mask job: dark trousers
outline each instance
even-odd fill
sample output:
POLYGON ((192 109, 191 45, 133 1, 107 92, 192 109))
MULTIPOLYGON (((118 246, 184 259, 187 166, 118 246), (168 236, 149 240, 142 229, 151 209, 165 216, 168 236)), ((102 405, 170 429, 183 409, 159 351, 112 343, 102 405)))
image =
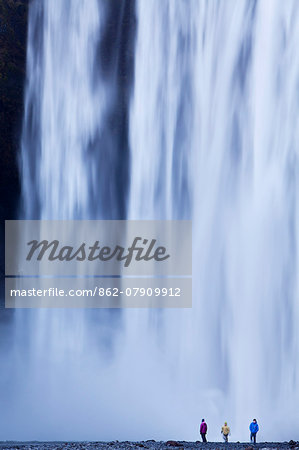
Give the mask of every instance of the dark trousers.
POLYGON ((206 438, 206 434, 204 433, 200 433, 202 438, 203 443, 204 442, 207 442, 206 438))
POLYGON ((256 442, 256 433, 251 433, 251 434, 250 438, 252 443, 252 440, 255 444, 256 442))

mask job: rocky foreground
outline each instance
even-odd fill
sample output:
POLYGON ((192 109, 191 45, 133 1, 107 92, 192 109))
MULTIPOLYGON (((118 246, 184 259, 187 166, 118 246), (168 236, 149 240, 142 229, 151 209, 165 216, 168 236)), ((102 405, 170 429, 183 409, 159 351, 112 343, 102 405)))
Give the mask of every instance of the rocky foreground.
POLYGON ((196 442, 174 441, 170 440, 165 442, 151 440, 135 442, 124 441, 126 442, 113 441, 111 442, 0 442, 0 450, 8 449, 11 450, 15 449, 26 450, 46 450, 44 449, 53 450, 78 450, 109 449, 158 449, 194 449, 217 450, 234 450, 232 449, 248 450, 263 449, 261 450, 280 449, 299 449, 299 442, 292 441, 280 443, 268 443, 266 442, 253 445, 246 443, 215 443, 209 442, 204 444, 198 441, 196 442))

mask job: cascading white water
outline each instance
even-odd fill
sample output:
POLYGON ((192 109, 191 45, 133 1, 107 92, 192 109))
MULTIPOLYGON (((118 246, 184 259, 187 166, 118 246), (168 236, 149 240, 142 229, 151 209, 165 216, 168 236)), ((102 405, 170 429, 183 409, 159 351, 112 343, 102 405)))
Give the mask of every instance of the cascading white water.
MULTIPOLYGON (((137 0, 135 66, 129 121, 131 160, 128 217, 134 219, 193 218, 193 310, 141 311, 123 311, 117 320, 107 314, 60 311, 27 312, 17 314, 15 347, 7 366, 11 364, 10 389, 5 399, 5 439, 197 439, 197 427, 202 416, 208 420, 210 441, 220 439, 220 427, 225 419, 232 427, 232 440, 248 439, 248 423, 255 415, 261 424, 260 439, 298 439, 298 321, 297 250, 298 222, 297 218, 298 70, 296 47, 299 37, 297 0, 137 0)), ((98 56, 107 3, 99 0, 45 0, 31 4, 28 43, 27 83, 22 151, 22 184, 26 218, 71 218, 115 217, 117 197, 111 170, 118 161, 112 150, 116 129, 107 130, 109 107, 116 102, 116 78, 104 76, 98 56), (111 197, 103 204, 103 192, 111 197)))
MULTIPOLYGON (((298 321, 299 317, 297 275, 298 216, 297 207, 298 173, 298 95, 299 69, 297 51, 299 35, 298 6, 296 1, 248 0, 229 1, 137 0, 138 27, 135 60, 135 81, 130 120, 132 162, 129 218, 184 217, 187 209, 193 220, 193 311, 165 311, 161 319, 165 337, 163 366, 172 365, 174 382, 173 399, 186 398, 186 403, 181 403, 182 415, 194 426, 194 418, 206 417, 210 426, 210 440, 219 438, 220 425, 226 419, 231 426, 233 440, 247 439, 249 422, 256 415, 261 424, 260 439, 281 440, 297 434, 299 393, 298 384, 298 321)), ((147 334, 140 323, 139 336, 147 334)))
POLYGON ((37 215, 43 219, 63 219, 81 217, 87 218, 92 216, 91 211, 92 207, 90 197, 95 177, 94 159, 90 154, 89 147, 101 129, 107 98, 104 84, 100 78, 95 76, 97 48, 101 34, 101 25, 102 15, 101 4, 96 0, 87 0, 54 2, 49 0, 35 3, 31 6, 29 28, 27 66, 28 79, 26 94, 24 134, 22 148, 24 207, 27 218, 37 215))
MULTIPOLYGON (((115 100, 115 78, 104 76, 99 54, 104 22, 107 12, 104 2, 96 0, 42 1, 31 1, 29 14, 27 57, 27 76, 23 132, 21 146, 22 210, 20 216, 27 219, 87 219, 107 217, 113 218, 118 207, 114 184, 112 137, 108 141, 106 120, 111 121, 111 107, 115 100)), ((121 325, 118 313, 114 311, 18 310, 14 316, 13 348, 10 354, 0 355, 6 377, 0 379, 6 416, 1 425, 1 439, 92 439, 112 437, 114 406, 109 409, 109 398, 107 394, 113 380, 110 367, 116 341, 121 325)))

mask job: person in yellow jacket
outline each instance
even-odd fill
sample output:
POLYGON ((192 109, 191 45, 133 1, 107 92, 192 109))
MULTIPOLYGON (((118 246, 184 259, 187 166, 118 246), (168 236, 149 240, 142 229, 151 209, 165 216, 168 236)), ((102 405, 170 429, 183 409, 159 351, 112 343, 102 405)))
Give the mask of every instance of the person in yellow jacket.
POLYGON ((230 429, 227 424, 227 422, 224 422, 224 426, 222 426, 221 432, 223 436, 224 441, 227 442, 228 442, 228 437, 230 434, 230 429))

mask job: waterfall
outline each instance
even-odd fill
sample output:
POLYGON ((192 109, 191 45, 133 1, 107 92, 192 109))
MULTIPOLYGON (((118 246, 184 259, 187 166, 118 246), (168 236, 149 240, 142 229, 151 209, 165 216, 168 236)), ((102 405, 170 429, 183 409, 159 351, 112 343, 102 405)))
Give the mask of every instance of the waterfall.
MULTIPOLYGON (((298 310, 297 259, 298 221, 298 86, 299 76, 297 46, 299 36, 298 9, 295 1, 257 1, 139 0, 137 4, 138 31, 136 44, 134 93, 130 110, 131 182, 129 218, 181 218, 191 216, 193 221, 193 307, 191 311, 165 311, 156 315, 164 334, 159 344, 163 350, 163 367, 173 367, 174 402, 181 402, 180 414, 188 419, 184 429, 191 433, 191 427, 203 416, 210 422, 210 439, 219 439, 219 428, 224 420, 229 421, 235 440, 247 439, 248 422, 257 415, 261 424, 260 439, 271 440, 287 439, 295 431, 298 420, 298 310)), ((149 333, 140 319, 138 337, 149 333)))
POLYGON ((10 387, 4 400, 6 439, 174 439, 198 440, 198 423, 205 416, 209 427, 208 440, 220 440, 220 427, 226 419, 231 427, 233 441, 248 440, 248 423, 256 416, 261 426, 259 439, 268 441, 298 439, 298 360, 298 322, 299 318, 297 274, 298 200, 298 90, 299 72, 297 45, 299 38, 297 0, 145 0, 110 2, 106 0, 45 0, 31 2, 28 34, 27 75, 23 132, 21 146, 22 216, 28 219, 91 219, 95 218, 164 219, 193 219, 193 308, 184 310, 125 310, 113 314, 108 311, 26 311, 15 314, 16 330, 11 362, 6 362, 10 376, 10 387))
POLYGON ((95 63, 97 43, 100 35, 101 21, 101 11, 97 0, 90 0, 87 7, 86 1, 58 2, 47 1, 34 4, 30 19, 27 71, 29 75, 25 108, 25 135, 23 141, 23 179, 25 207, 28 217, 32 216, 32 208, 39 209, 41 218, 73 218, 79 216, 89 216, 89 195, 93 174, 91 160, 88 156, 88 148, 99 129, 106 102, 104 86, 95 79, 93 68, 95 63), (32 166, 33 159, 35 167, 32 166))
POLYGON ((130 2, 113 10, 105 1, 91 0, 78 0, 55 2, 47 0, 42 2, 34 1, 30 7, 27 58, 27 79, 21 160, 23 216, 29 219, 65 219, 120 218, 124 215, 121 194, 126 191, 127 164, 126 159, 127 146, 124 125, 126 121, 124 106, 125 89, 119 78, 120 68, 125 74, 129 83, 128 69, 122 65, 122 45, 126 45, 130 31, 125 31, 131 22, 124 23, 130 8, 130 2), (109 28, 113 34, 114 48, 108 49, 109 28), (117 19, 118 23, 114 24, 111 14, 117 19), (122 36, 118 33, 122 27, 122 36))

